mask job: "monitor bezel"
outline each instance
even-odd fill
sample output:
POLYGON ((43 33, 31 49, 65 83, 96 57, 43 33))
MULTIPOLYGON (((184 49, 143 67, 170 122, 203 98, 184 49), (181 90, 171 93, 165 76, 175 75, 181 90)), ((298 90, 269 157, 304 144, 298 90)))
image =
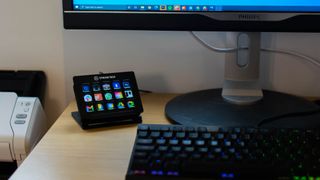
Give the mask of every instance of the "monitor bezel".
POLYGON ((81 11, 73 9, 72 0, 63 0, 63 7, 64 29, 105 29, 138 30, 166 30, 199 31, 237 31, 260 32, 320 32, 320 24, 315 22, 320 22, 320 13, 312 13, 308 12, 304 13, 290 12, 214 12, 161 12, 139 11, 81 11))

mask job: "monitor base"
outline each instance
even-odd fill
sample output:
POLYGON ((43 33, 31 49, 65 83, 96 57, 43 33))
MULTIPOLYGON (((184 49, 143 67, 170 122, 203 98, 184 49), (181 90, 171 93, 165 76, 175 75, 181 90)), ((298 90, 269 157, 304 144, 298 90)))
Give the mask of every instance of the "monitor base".
POLYGON ((240 105, 232 104, 224 100, 221 95, 221 89, 210 89, 186 94, 176 97, 166 104, 165 114, 174 124, 193 125, 207 125, 227 127, 249 127, 255 127, 259 126, 264 127, 304 128, 311 127, 311 128, 320 127, 320 107, 314 103, 306 100, 302 98, 282 93, 264 90, 263 93, 263 99, 253 104, 245 105, 240 105))

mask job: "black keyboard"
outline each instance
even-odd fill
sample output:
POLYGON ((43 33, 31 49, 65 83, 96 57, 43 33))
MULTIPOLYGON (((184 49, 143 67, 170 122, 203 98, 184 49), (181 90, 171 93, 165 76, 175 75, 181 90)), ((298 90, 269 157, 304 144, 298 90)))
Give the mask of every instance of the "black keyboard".
POLYGON ((136 137, 126 177, 127 180, 138 179, 190 179, 273 179, 285 180, 287 179, 298 180, 320 180, 320 129, 273 129, 251 128, 221 128, 204 126, 202 127, 192 127, 177 125, 155 125, 139 124, 136 137))

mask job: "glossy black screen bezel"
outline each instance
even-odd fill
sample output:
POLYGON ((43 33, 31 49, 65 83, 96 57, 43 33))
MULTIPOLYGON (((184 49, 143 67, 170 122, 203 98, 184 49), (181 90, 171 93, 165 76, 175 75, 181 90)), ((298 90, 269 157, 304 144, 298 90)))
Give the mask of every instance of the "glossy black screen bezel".
MULTIPOLYGON (((77 104, 78 110, 82 119, 83 120, 93 122, 98 121, 96 122, 103 121, 109 119, 120 117, 125 117, 136 116, 140 115, 143 111, 143 109, 139 91, 135 77, 134 72, 121 72, 119 73, 97 74, 92 75, 78 76, 73 77, 74 86, 73 86, 77 104), (83 97, 85 93, 82 90, 82 84, 101 84, 107 81, 118 81, 122 82, 124 80, 129 81, 131 86, 130 90, 132 90, 135 104, 135 108, 130 109, 126 107, 125 109, 121 110, 108 111, 106 110, 102 112, 94 111, 96 112, 86 112, 85 107, 88 103, 84 102, 83 97), (100 77, 113 77, 110 79, 104 79, 100 77)), ((100 91, 103 92, 103 90, 100 91)), ((93 92, 90 93, 93 94, 93 92)))
POLYGON ((242 19, 236 20, 218 20, 210 17, 210 14, 228 15, 232 15, 241 13, 245 13, 245 16, 250 16, 250 14, 254 15, 258 13, 271 15, 276 17, 284 12, 206 12, 207 15, 196 13, 189 13, 181 12, 177 13, 163 12, 152 13, 148 12, 135 12, 125 11, 121 12, 109 11, 75 11, 73 8, 72 0, 63 0, 63 11, 64 25, 65 29, 110 29, 133 30, 167 30, 202 31, 238 31, 261 32, 320 32, 320 13, 309 13, 297 14, 292 12, 293 17, 273 21, 263 20, 242 19))

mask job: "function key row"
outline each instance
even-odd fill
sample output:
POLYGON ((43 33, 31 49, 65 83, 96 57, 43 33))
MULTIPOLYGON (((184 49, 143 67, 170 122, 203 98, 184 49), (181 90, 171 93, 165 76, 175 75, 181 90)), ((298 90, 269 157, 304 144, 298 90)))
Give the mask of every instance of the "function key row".
POLYGON ((172 131, 176 132, 181 131, 186 131, 191 132, 189 131, 205 132, 212 131, 216 131, 219 129, 216 127, 207 127, 201 126, 197 127, 189 126, 171 125, 170 126, 166 125, 155 125, 142 124, 138 125, 138 131, 172 131))
POLYGON ((263 134, 284 134, 293 135, 297 134, 302 135, 314 135, 314 133, 319 136, 319 132, 318 130, 310 129, 306 129, 280 128, 266 128, 244 127, 243 128, 237 127, 224 127, 224 128, 213 126, 196 126, 174 125, 170 125, 148 124, 139 124, 138 127, 138 131, 158 131, 163 132, 161 131, 180 132, 197 132, 201 133, 206 132, 212 132, 231 133, 235 133, 240 134, 244 133, 249 134, 254 134, 258 133, 263 134))
MULTIPOLYGON (((196 132, 185 132, 177 131, 179 132, 165 131, 164 132, 158 131, 138 131, 137 135, 139 139, 140 138, 163 138, 167 139, 171 138, 182 139, 186 138, 191 139, 213 139, 211 138, 217 139, 221 139, 221 140, 226 138, 235 140, 237 139, 239 135, 235 134, 231 134, 227 136, 225 134, 218 132, 214 133, 210 132, 202 132, 204 133, 196 132)), ((249 139, 250 139, 250 135, 245 134, 245 136, 249 139)))

